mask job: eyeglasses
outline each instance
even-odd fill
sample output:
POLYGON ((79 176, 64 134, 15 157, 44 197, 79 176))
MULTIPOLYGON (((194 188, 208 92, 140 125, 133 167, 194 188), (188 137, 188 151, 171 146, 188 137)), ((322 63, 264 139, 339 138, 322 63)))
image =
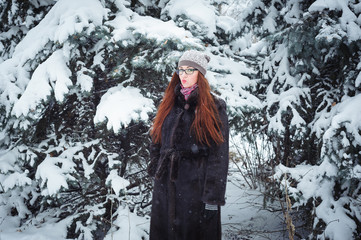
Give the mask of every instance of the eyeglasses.
POLYGON ((186 75, 191 75, 195 72, 193 71, 199 71, 196 69, 192 69, 188 68, 190 69, 177 69, 176 72, 179 76, 180 75, 184 73, 188 74, 186 75))

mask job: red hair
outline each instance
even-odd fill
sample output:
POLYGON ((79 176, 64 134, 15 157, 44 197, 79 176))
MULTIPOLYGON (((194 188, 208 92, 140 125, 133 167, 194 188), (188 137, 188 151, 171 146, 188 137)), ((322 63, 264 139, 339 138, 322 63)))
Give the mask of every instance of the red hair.
MULTIPOLYGON (((197 81, 199 94, 195 114, 195 118, 192 124, 191 129, 195 134, 197 141, 203 144, 211 145, 210 139, 218 145, 224 141, 220 126, 221 123, 219 117, 218 111, 215 103, 210 91, 210 87, 206 78, 199 71, 197 81)), ((153 122, 153 125, 150 133, 154 143, 161 143, 161 131, 162 125, 166 117, 170 112, 174 104, 176 96, 174 92, 175 87, 180 83, 179 77, 175 72, 166 90, 162 101, 160 105, 156 116, 153 122)))

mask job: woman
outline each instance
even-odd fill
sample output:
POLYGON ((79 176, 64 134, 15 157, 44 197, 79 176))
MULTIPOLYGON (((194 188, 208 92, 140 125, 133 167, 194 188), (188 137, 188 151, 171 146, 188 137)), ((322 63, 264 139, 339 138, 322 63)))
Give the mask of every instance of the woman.
POLYGON ((148 172, 154 179, 150 233, 150 240, 221 240, 220 206, 225 204, 225 194, 228 166, 228 121, 225 102, 211 94, 209 84, 205 77, 209 57, 201 52, 191 50, 185 52, 179 60, 178 68, 167 88, 163 99, 160 105, 151 130, 152 144, 150 149, 151 161, 148 167, 148 172))

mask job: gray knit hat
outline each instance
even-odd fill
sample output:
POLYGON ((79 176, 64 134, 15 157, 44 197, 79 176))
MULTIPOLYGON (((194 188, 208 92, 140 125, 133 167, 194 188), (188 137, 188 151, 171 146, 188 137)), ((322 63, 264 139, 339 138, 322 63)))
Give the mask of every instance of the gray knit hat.
POLYGON ((189 50, 185 52, 184 52, 179 61, 178 66, 178 67, 183 66, 188 66, 193 67, 197 69, 204 75, 206 74, 207 70, 207 65, 210 60, 210 57, 203 53, 195 50, 189 50))

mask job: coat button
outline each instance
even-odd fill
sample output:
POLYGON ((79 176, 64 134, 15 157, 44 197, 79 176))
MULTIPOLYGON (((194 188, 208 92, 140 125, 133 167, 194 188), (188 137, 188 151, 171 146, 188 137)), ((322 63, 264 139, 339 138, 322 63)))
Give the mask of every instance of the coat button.
POLYGON ((198 154, 199 153, 199 149, 197 145, 195 144, 194 143, 191 147, 191 152, 194 154, 198 154))
POLYGON ((188 103, 184 105, 184 109, 187 110, 188 110, 190 106, 189 105, 188 103))

